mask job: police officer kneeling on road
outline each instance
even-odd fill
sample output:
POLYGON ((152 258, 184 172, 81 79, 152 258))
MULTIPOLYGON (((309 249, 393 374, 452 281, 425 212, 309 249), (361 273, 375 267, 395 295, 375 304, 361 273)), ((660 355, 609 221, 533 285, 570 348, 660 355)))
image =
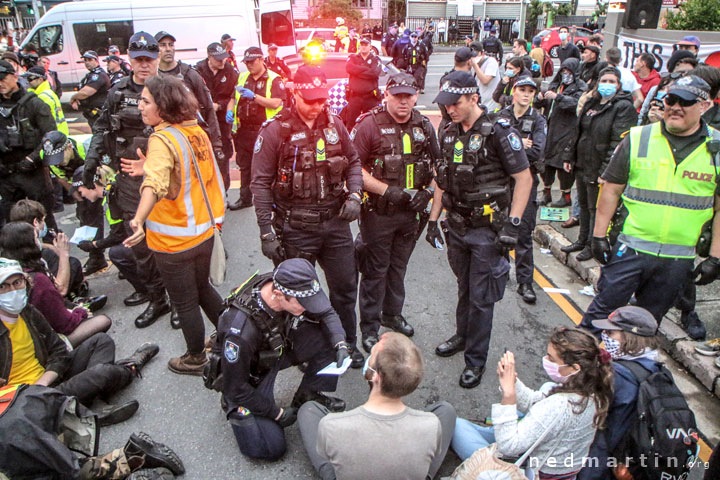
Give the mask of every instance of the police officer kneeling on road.
POLYGON ((363 348, 369 353, 373 345, 378 342, 378 332, 380 324, 411 337, 414 331, 401 314, 405 296, 404 281, 407 265, 421 231, 427 221, 426 207, 433 194, 433 171, 435 162, 441 158, 434 129, 429 120, 414 109, 418 93, 418 87, 412 74, 398 72, 389 79, 385 93, 386 103, 361 116, 351 136, 363 167, 364 189, 371 195, 361 214, 360 225, 361 234, 355 241, 361 276, 359 299, 363 348))
POLYGON ((286 445, 283 429, 296 422, 297 410, 306 401, 315 401, 335 412, 345 410, 344 400, 319 393, 337 390, 338 375, 317 375, 319 371, 335 361, 339 367, 350 356, 340 320, 320 286, 315 269, 309 261, 297 258, 284 261, 271 273, 253 276, 231 294, 228 300, 229 307, 220 319, 216 338, 204 376, 206 387, 222 391, 222 404, 234 433, 241 452, 248 457, 275 461, 285 453, 286 445), (279 371, 304 362, 308 362, 303 377, 290 407, 281 408, 276 405, 273 394, 274 382, 279 371))
POLYGON ((456 310, 456 334, 435 349, 438 356, 450 356, 464 349, 466 365, 459 382, 461 387, 472 388, 479 384, 486 365, 491 333, 494 304, 502 299, 510 268, 507 258, 507 250, 516 246, 522 216, 528 200, 532 184, 528 161, 518 132, 503 118, 490 119, 478 103, 478 90, 476 80, 467 72, 457 71, 448 75, 435 102, 445 105, 452 120, 439 135, 443 158, 437 169, 437 182, 426 239, 433 246, 444 243, 437 222, 443 207, 447 209, 447 221, 448 261, 458 280, 458 304, 456 310), (515 183, 511 195, 511 178, 515 183))

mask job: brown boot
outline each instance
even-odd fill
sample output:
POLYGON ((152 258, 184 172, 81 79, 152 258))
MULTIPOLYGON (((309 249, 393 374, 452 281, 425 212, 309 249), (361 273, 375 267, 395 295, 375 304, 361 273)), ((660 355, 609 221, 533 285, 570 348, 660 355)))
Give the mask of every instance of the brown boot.
POLYGON ((205 352, 198 354, 191 354, 187 352, 180 357, 171 358, 168 363, 168 368, 173 372, 179 374, 202 376, 204 368, 208 361, 205 352))

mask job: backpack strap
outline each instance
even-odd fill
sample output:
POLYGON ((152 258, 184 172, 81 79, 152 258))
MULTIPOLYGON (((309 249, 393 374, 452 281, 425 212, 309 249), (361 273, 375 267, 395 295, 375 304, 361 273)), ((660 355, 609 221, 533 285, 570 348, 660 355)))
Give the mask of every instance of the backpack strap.
POLYGON ((638 382, 639 384, 647 380, 648 377, 654 373, 648 369, 638 362, 630 360, 614 360, 619 364, 630 370, 630 371, 638 382))

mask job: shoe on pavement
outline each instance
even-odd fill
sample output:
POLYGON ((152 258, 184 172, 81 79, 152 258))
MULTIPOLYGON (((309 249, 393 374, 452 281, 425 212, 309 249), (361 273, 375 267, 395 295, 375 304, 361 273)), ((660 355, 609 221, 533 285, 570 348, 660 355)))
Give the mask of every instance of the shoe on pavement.
POLYGON ((153 324, 157 319, 171 311, 171 306, 167 296, 163 296, 159 301, 151 301, 144 312, 135 319, 135 326, 138 328, 145 328, 153 324))
POLYGON ((681 317, 681 325, 691 339, 697 341, 706 339, 706 329, 695 310, 687 312, 682 312, 681 317))
POLYGON ((593 258, 591 247, 586 245, 583 249, 575 258, 579 261, 585 261, 589 260, 593 258))
POLYGON ((168 367, 173 373, 199 376, 203 375, 204 368, 208 361, 205 351, 199 354, 191 354, 188 352, 179 357, 174 357, 169 360, 168 367))
POLYGON ((105 294, 93 297, 76 297, 73 302, 78 306, 82 307, 86 309, 93 313, 100 310, 106 305, 108 298, 105 294))
POLYGON ((362 335, 362 346, 366 353, 370 353, 373 346, 377 343, 378 343, 379 339, 377 335, 362 335))
POLYGON ((358 346, 352 346, 349 350, 351 361, 350 367, 354 369, 360 368, 364 366, 365 358, 357 347, 358 346))
POLYGON ((563 208, 571 205, 572 204, 571 195, 570 193, 562 193, 562 194, 559 200, 550 204, 551 207, 556 208, 563 208))
POLYGON ((484 372, 484 367, 470 367, 466 366, 462 373, 459 381, 459 385, 463 388, 467 388, 468 389, 473 388, 479 385, 481 381, 482 376, 484 372))
POLYGON ((537 298, 531 283, 521 283, 518 287, 517 292, 522 298, 525 303, 532 304, 536 302, 537 298))
POLYGON ((577 241, 568 245, 561 247, 561 251, 567 253, 578 252, 583 250, 586 246, 586 242, 581 242, 577 241))
POLYGON ((143 344, 129 357, 115 362, 118 365, 128 366, 129 367, 134 368, 136 375, 140 375, 142 370, 147 363, 159 353, 159 346, 156 344, 147 342, 143 344))
POLYGON ((136 306, 150 301, 150 297, 146 294, 142 293, 136 291, 132 294, 124 299, 123 302, 126 306, 136 306))
POLYGON ((162 468, 168 469, 175 475, 181 475, 185 473, 185 469, 183 463, 175 452, 165 445, 155 441, 145 433, 141 432, 138 434, 132 434, 127 443, 123 449, 129 464, 139 463, 133 460, 141 459, 140 465, 145 469, 162 468))
POLYGON ((696 352, 702 355, 711 356, 720 355, 720 337, 703 342, 696 343, 694 347, 696 352))
POLYGON ((552 198, 551 189, 549 188, 544 188, 538 203, 544 206, 552 203, 552 198))
POLYGON ((160 468, 148 469, 144 469, 138 470, 132 473, 130 476, 126 477, 126 480, 171 480, 175 479, 174 474, 169 470, 165 468, 160 468))
POLYGON ((107 269, 109 265, 103 257, 102 261, 92 261, 88 260, 83 267, 83 276, 89 276, 107 269))
POLYGON ((561 223, 561 227, 564 228, 571 228, 579 225, 579 219, 573 216, 571 216, 568 220, 561 223))
POLYGON ((437 346, 435 350, 436 355, 443 357, 448 357, 453 355, 464 350, 465 346, 465 339, 457 335, 453 335, 451 338, 437 346))
POLYGON ((408 337, 412 337, 414 334, 414 329, 405 319, 402 315, 387 316, 383 314, 381 321, 381 325, 394 331, 402 334, 408 337))
POLYGON ((123 422, 130 418, 135 414, 139 407, 139 404, 137 400, 132 400, 121 405, 109 405, 95 412, 97 419, 97 424, 102 427, 112 425, 123 422))
POLYGON ((232 203, 228 204, 229 211, 230 210, 234 211, 238 210, 251 207, 253 205, 251 201, 243 201, 242 199, 238 199, 238 200, 232 203))
POLYGON ((311 401, 315 401, 326 407, 326 408, 332 412, 341 412, 345 410, 345 402, 341 399, 324 394, 320 392, 312 392, 305 390, 301 391, 297 391, 293 399, 291 406, 295 408, 300 408, 305 403, 311 401))

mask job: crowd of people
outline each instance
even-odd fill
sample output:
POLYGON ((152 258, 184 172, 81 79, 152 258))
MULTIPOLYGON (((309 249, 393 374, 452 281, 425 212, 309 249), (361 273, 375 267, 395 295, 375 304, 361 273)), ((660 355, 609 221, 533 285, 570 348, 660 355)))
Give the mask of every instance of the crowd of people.
MULTIPOLYGON (((221 406, 243 456, 274 462, 287 452, 285 429, 297 422, 308 458, 321 478, 434 478, 451 448, 470 472, 487 448, 511 459, 533 451, 526 466, 542 479, 613 478, 611 459, 644 452, 645 444, 632 443, 639 401, 652 373, 669 375, 658 360, 656 333, 661 320, 677 299, 685 304, 686 329, 693 331, 694 286, 720 278, 720 224, 714 226, 720 134, 715 128, 720 70, 698 63, 692 38, 673 57, 666 77, 653 74, 653 56, 639 56, 631 80, 620 68, 617 48, 599 60, 599 45, 587 44, 580 58, 561 31, 563 61, 558 72, 547 72, 537 41, 515 40, 512 54, 504 63, 491 25, 485 38, 459 48, 434 100, 444 113, 439 130, 414 107, 424 87, 424 39, 432 36, 434 26, 393 39, 401 26, 392 25, 383 40, 383 53, 391 53, 402 71, 391 75, 382 94, 377 84, 382 71, 365 35, 349 58, 350 114, 335 116, 325 106, 329 96, 326 73, 310 63, 290 73, 271 44, 268 58, 254 45, 236 57, 229 33, 207 46, 207 58, 194 67, 175 59, 175 33, 136 31, 128 41, 129 66, 114 51, 105 59, 113 80, 93 50, 82 53, 88 72, 71 101, 91 125, 92 137, 87 146, 63 131, 46 70, 0 61, 0 122, 2 225, 0 239, 0 472, 11 478, 169 478, 184 473, 183 463, 171 449, 144 433, 133 434, 124 447, 98 456, 97 428, 129 419, 139 407, 138 401, 98 406, 133 381, 161 347, 146 342, 126 359, 116 360, 110 317, 97 313, 108 299, 88 296, 88 276, 108 267, 104 250, 134 291, 122 301, 129 306, 148 304, 133 324, 142 330, 169 313, 171 327, 181 330, 187 347, 167 363, 171 373, 202 377, 204 385, 221 393, 221 406), (556 328, 550 335, 541 362, 550 382, 535 391, 518 379, 514 354, 506 350, 497 365, 501 394, 485 424, 458 418, 454 406, 443 401, 415 410, 404 403, 424 379, 424 355, 410 339, 416 330, 403 315, 406 269, 421 235, 435 249, 445 249, 458 289, 453 334, 434 350, 439 358, 464 353, 459 387, 477 388, 488 366, 494 307, 505 295, 513 249, 519 296, 528 304, 535 303, 532 235, 539 205, 549 203, 556 170, 566 207, 574 181, 578 192, 580 238, 564 250, 603 263, 599 289, 579 328, 556 328), (253 275, 223 300, 214 287, 222 283, 226 253, 219 232, 232 220, 225 211, 254 207, 262 253, 275 264, 271 272, 253 275), (76 201, 80 224, 98 229, 77 247, 89 254, 84 270, 52 216, 57 197, 53 181, 76 201), (345 413, 345 401, 334 396, 339 376, 319 373, 327 367, 360 369, 371 390, 364 405, 345 413), (304 374, 290 405, 279 406, 272 393, 278 372, 296 365, 304 374), (227 200, 232 154, 241 172, 239 199, 227 200), (323 268, 328 294, 321 286, 315 265, 323 268), (696 248, 705 259, 693 270, 696 248), (359 222, 359 234, 354 238, 349 224, 359 222), (205 317, 216 330, 206 336, 205 317)), ((680 465, 648 467, 664 474, 686 472, 698 452, 692 412, 681 418, 684 435, 652 458, 680 457, 680 465)), ((626 459, 623 467, 637 475, 647 467, 626 459)))

